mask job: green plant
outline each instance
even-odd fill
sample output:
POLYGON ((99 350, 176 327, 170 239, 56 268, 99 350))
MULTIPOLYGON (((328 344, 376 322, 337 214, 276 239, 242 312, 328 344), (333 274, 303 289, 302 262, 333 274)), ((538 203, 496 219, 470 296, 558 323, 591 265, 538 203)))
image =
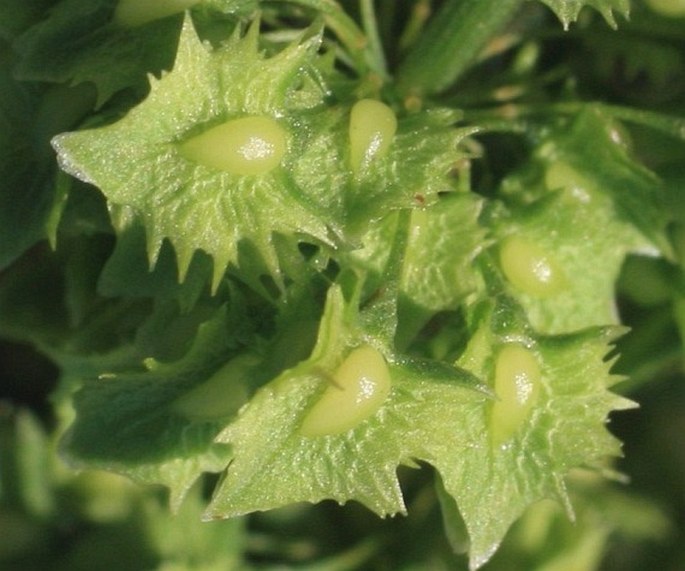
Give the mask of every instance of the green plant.
MULTIPOLYGON (((0 557, 10 568, 200 569, 300 568, 309 569, 607 569, 617 546, 640 546, 633 569, 652 556, 649 544, 678 536, 677 525, 657 504, 607 480, 623 478, 614 465, 622 446, 606 426, 611 413, 635 407, 632 397, 668 374, 681 381, 685 325, 685 209, 681 193, 685 147, 685 25, 678 3, 613 0, 413 0, 197 0, 193 1, 15 0, 0 6, 0 333, 10 343, 29 344, 60 371, 46 412, 42 391, 28 409, 3 405, 0 516, 10 531, 0 557), (127 543, 122 559, 108 559, 117 540, 127 543), (135 487, 115 474, 166 489, 135 487), (339 508, 323 500, 364 505, 339 508), (614 388, 626 373, 633 381, 614 388), (409 515, 383 522, 377 516, 409 515)), ((682 551, 662 550, 661 565, 676 565, 682 551)))

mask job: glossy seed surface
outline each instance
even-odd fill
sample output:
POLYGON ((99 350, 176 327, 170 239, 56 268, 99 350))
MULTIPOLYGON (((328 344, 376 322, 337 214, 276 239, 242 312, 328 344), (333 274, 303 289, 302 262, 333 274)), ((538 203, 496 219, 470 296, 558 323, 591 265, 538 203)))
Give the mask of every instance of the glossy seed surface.
POLYGON ((552 295, 563 289, 565 281, 563 273, 554 260, 546 251, 530 240, 519 236, 510 236, 504 240, 501 246, 499 255, 501 268, 508 281, 516 288, 524 293, 537 297, 544 297, 552 295))
POLYGON ((528 417, 531 409, 537 400, 541 381, 541 372, 536 356, 528 349, 521 344, 512 343, 502 346, 496 359, 494 388, 497 398, 492 407, 490 421, 491 434, 493 446, 498 447, 510 440, 515 433, 528 417))
POLYGON ((179 152, 187 159, 204 166, 238 175, 257 175, 267 173, 279 165, 287 149, 287 139, 286 132, 274 118, 262 116, 250 116, 231 120, 210 129, 190 139, 179 146, 179 152))
POLYGON ((312 407, 304 419, 300 431, 303 436, 313 437, 338 434, 348 431, 376 413, 388 396, 391 389, 391 378, 387 364, 383 356, 375 349, 369 346, 363 346, 353 350, 334 373, 329 384, 319 399, 312 407))
POLYGON ((397 120, 395 114, 391 108, 379 101, 371 99, 363 99, 354 104, 351 110, 349 128, 350 157, 351 167, 355 174, 368 167, 371 162, 386 155, 395 135, 397 128, 397 120))

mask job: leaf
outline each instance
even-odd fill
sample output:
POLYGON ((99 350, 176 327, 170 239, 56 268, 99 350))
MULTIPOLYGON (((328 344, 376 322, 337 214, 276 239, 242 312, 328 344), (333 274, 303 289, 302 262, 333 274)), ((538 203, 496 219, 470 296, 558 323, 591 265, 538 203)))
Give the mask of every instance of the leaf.
MULTIPOLYGON (((416 210, 412 213, 411 232, 404 260, 400 288, 399 310, 401 327, 398 337, 414 334, 436 313, 455 310, 469 296, 481 287, 481 277, 473 262, 487 243, 485 230, 477 223, 483 203, 471 194, 444 195, 434 208, 423 210, 416 210)), ((401 339, 396 341, 401 347, 401 339)))
POLYGON ((612 200, 593 191, 591 185, 569 183, 567 187, 533 203, 517 209, 495 222, 495 233, 499 237, 498 262, 501 267, 504 258, 522 254, 506 252, 507 245, 513 241, 534 248, 544 255, 560 285, 549 292, 538 291, 535 287, 514 283, 508 275, 509 291, 524 307, 529 320, 536 330, 549 334, 570 333, 587 327, 619 323, 615 302, 615 283, 628 253, 647 249, 651 246, 633 226, 618 219, 612 200))
POLYGON ((471 128, 454 128, 453 123, 459 119, 459 114, 453 111, 437 108, 399 118, 397 133, 386 156, 380 158, 355 177, 351 176, 348 135, 348 109, 334 108, 317 116, 318 125, 309 144, 301 150, 300 159, 294 166, 293 176, 300 186, 311 189, 311 198, 331 219, 329 224, 339 234, 358 242, 371 221, 380 219, 392 210, 429 205, 435 201, 439 192, 453 190, 454 181, 449 178, 450 171, 464 154, 457 146, 477 129, 471 128))
MULTIPOLYGON (((539 147, 538 157, 547 168, 558 162, 566 163, 580 175, 578 183, 591 186, 598 192, 608 195, 613 201, 617 219, 634 225, 638 230, 667 256, 673 255, 665 235, 665 230, 668 219, 665 202, 666 191, 661 180, 632 156, 622 131, 623 127, 611 118, 611 112, 598 106, 588 105, 574 118, 570 125, 565 125, 562 130, 551 133, 547 142, 539 147)), ((563 176, 552 177, 552 182, 563 182, 563 176)), ((575 184, 570 172, 568 184, 575 184)))
POLYGON ((451 184, 447 176, 458 153, 455 145, 473 129, 455 130, 451 125, 456 116, 450 112, 430 111, 402 120, 389 153, 355 177, 350 170, 347 146, 348 110, 344 107, 323 108, 325 94, 316 53, 321 39, 317 35, 293 44, 270 58, 258 53, 258 31, 255 24, 242 40, 237 34, 222 48, 212 51, 200 43, 190 23, 186 21, 174 70, 153 85, 150 96, 118 123, 102 128, 61 135, 54 140, 63 170, 100 187, 111 205, 129 210, 146 225, 149 259, 154 260, 165 237, 169 239, 176 249, 180 276, 184 278, 194 251, 201 248, 214 259, 214 284, 215 288, 229 263, 243 268, 242 258, 259 273, 269 273, 278 284, 280 279, 273 235, 308 237, 318 243, 337 246, 340 241, 357 240, 371 220, 381 217, 390 209, 413 206, 417 200, 428 201, 451 184), (280 164, 265 173, 241 174, 200 164, 182 155, 177 144, 213 126, 244 116, 276 121, 287 137, 287 150, 280 164))
POLYGON ((615 28, 616 24, 614 16, 614 10, 627 19, 630 11, 630 4, 629 0, 541 0, 546 4, 555 12, 563 24, 565 29, 568 29, 569 25, 576 21, 581 10, 586 6, 592 7, 600 12, 609 25, 615 28))
MULTIPOLYGON (((619 444, 604 429, 608 411, 629 406, 627 401, 606 391, 612 382, 604 356, 617 330, 596 329, 565 337, 528 337, 543 372, 543 392, 530 417, 504 446, 493 448, 490 435, 491 392, 463 369, 444 363, 399 357, 354 326, 353 313, 335 286, 330 293, 317 344, 310 358, 287 371, 258 391, 234 422, 223 430, 216 440, 231 446, 235 455, 205 514, 207 519, 224 518, 304 501, 315 502, 330 498, 340 503, 356 500, 382 516, 406 512, 396 473, 398 465, 415 466, 419 460, 437 467, 448 493, 456 500, 469 533, 471 568, 480 567, 492 554, 511 524, 531 503, 548 496, 566 501, 563 478, 572 466, 597 465, 604 457, 619 454, 619 444), (314 437, 304 436, 299 428, 346 353, 363 342, 384 350, 392 380, 391 393, 375 414, 344 433, 314 437)), ((516 336, 533 335, 504 306, 487 313, 481 334, 475 336, 461 365, 491 382, 493 352, 516 336)))
POLYGON ((104 296, 146 297, 162 300, 178 300, 181 310, 188 311, 194 306, 211 280, 211 260, 199 253, 191 261, 188 272, 188 277, 183 283, 179 283, 177 269, 173 251, 168 243, 163 244, 155 267, 151 270, 145 252, 145 229, 139 225, 133 224, 126 229, 120 229, 114 250, 104 267, 98 281, 98 292, 104 296))
MULTIPOLYGON (((170 488, 172 507, 177 508, 188 489, 203 472, 214 472, 223 469, 231 456, 230 447, 212 442, 225 423, 222 419, 195 417, 182 414, 173 403, 209 378, 238 351, 231 331, 240 324, 234 322, 235 318, 224 310, 200 327, 194 345, 182 359, 165 365, 149 360, 148 370, 125 372, 102 372, 98 378, 86 378, 74 397, 75 419, 64 438, 61 449, 70 462, 82 467, 105 469, 127 475, 137 481, 164 484, 170 488)), ((235 402, 227 401, 223 409, 228 414, 242 405, 240 389, 236 391, 235 402)))
POLYGON ((531 507, 511 530, 500 549, 488 566, 488 570, 503 571, 538 569, 548 571, 559 571, 563 569, 601 569, 609 544, 616 546, 640 545, 663 538, 669 533, 670 524, 665 513, 645 498, 637 497, 634 490, 621 489, 590 473, 577 471, 569 477, 569 490, 574 506, 575 518, 572 522, 560 507, 550 502, 540 502, 531 507))
POLYGON ((465 403, 482 401, 485 397, 473 388, 478 386, 470 376, 451 367, 423 368, 411 364, 389 363, 393 384, 392 394, 378 412, 355 428, 341 435, 312 438, 300 435, 299 427, 307 411, 325 386, 325 374, 339 364, 347 350, 363 341, 363 333, 355 330, 339 289, 334 287, 330 292, 319 334, 319 341, 310 358, 284 373, 259 391, 241 413, 239 418, 222 432, 217 441, 230 444, 236 454, 207 511, 207 518, 229 517, 257 510, 265 510, 301 501, 316 502, 330 497, 343 504, 349 500, 359 501, 380 515, 403 513, 405 509, 395 471, 399 464, 414 465, 414 447, 433 430, 441 426, 435 438, 446 437, 450 426, 435 420, 442 418, 452 409, 457 417, 465 410, 465 403), (419 378, 422 372, 428 377, 425 381, 419 378))
POLYGON ((77 84, 91 81, 97 89, 97 107, 103 105, 114 93, 129 87, 144 88, 148 73, 158 73, 172 64, 181 23, 181 17, 164 18, 136 28, 126 28, 111 21, 115 6, 111 0, 62 0, 49 13, 49 17, 30 28, 14 43, 20 57, 15 73, 19 80, 77 84))
POLYGON ((609 374, 612 362, 605 359, 610 344, 622 331, 617 328, 594 328, 570 335, 558 336, 538 336, 525 326, 519 308, 503 298, 486 313, 459 364, 493 384, 493 358, 502 346, 514 342, 524 343, 540 362, 542 390, 529 417, 509 442, 494 448, 487 442, 491 421, 486 407, 482 407, 480 417, 471 419, 470 430, 479 435, 474 445, 465 450, 455 463, 460 469, 435 463, 441 473, 445 488, 456 500, 470 537, 469 555, 472 569, 478 568, 494 553, 508 527, 531 504, 542 498, 556 498, 571 511, 563 480, 572 467, 589 467, 601 470, 605 458, 620 455, 620 444, 606 429, 607 414, 612 410, 629 408, 633 403, 606 390, 619 379, 609 374))
POLYGON ((15 1, 7 1, 0 4, 0 38, 11 40, 42 17, 47 9, 56 2, 54 0, 25 0, 21 2, 15 1))
POLYGON ((12 60, 0 45, 0 270, 8 265, 29 247, 45 236, 44 226, 52 203, 51 166, 36 153, 32 120, 37 112, 40 102, 39 94, 35 90, 14 82, 11 75, 12 60))
POLYGON ((168 237, 176 249, 181 276, 185 275, 194 250, 202 249, 215 259, 215 286, 230 261, 237 261, 239 244, 244 241, 253 242, 269 266, 276 264, 270 236, 275 232, 304 232, 327 240, 327 228, 308 210, 301 192, 289 184, 287 171, 280 169, 259 177, 237 176, 193 163, 179 155, 176 143, 194 129, 240 114, 285 116, 293 131, 298 118, 288 114, 297 96, 292 91, 307 68, 318 41, 316 37, 267 59, 258 53, 254 31, 242 41, 236 37, 223 48, 211 53, 200 42, 188 21, 184 29, 174 70, 152 86, 151 96, 120 121, 105 128, 60 136, 55 141, 63 167, 69 172, 100 187, 111 203, 132 208, 146 225, 149 257, 155 259, 164 238, 168 237))
POLYGON ((590 326, 619 323, 619 319, 615 304, 615 284, 627 255, 634 252, 655 256, 657 247, 670 257, 672 249, 666 237, 667 213, 665 205, 665 188, 659 179, 631 157, 621 136, 620 126, 602 112, 591 107, 582 113, 563 129, 551 131, 541 143, 531 166, 504 181, 500 190, 510 209, 492 205, 487 216, 498 242, 494 253, 509 285, 509 291, 524 307, 531 323, 538 331, 550 334, 567 333, 590 326), (530 277, 545 268, 551 273, 546 277, 547 287, 540 281, 526 284, 519 282, 505 266, 516 258, 522 263, 523 249, 528 249, 541 264, 537 270, 528 269, 530 277), (518 243, 518 253, 510 248, 511 243, 518 243))
MULTIPOLYGON (((437 202, 424 208, 412 210, 409 225, 409 236, 402 256, 399 280, 399 300, 400 326, 395 342, 402 348, 434 314, 443 311, 455 310, 463 300, 481 286, 481 277, 473 261, 486 245, 486 233, 478 221, 483 204, 475 195, 464 193, 448 193, 440 196, 437 202)), ((360 265, 372 275, 367 281, 371 288, 387 288, 383 278, 389 255, 388 245, 399 230, 397 216, 388 216, 373 226, 362 239, 363 247, 351 252, 350 257, 355 265, 360 265)))

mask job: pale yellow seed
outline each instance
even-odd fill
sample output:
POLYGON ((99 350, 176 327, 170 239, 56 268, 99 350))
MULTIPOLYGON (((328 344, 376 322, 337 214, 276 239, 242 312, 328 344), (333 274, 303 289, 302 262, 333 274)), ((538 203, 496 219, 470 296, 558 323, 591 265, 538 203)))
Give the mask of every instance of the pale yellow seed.
POLYGON ((541 372, 536 356, 528 349, 522 345, 515 343, 503 345, 496 358, 494 388, 497 399, 492 406, 490 420, 491 437, 493 446, 498 447, 509 441, 529 416, 530 412, 538 397, 541 381, 541 372))
POLYGON ((301 434, 308 437, 314 437, 339 434, 348 431, 375 414, 389 395, 391 388, 391 378, 386 361, 377 350, 369 346, 362 346, 352 351, 333 374, 328 386, 306 415, 300 429, 301 434))
POLYGON ((556 190, 565 189, 569 190, 572 196, 581 202, 586 203, 590 202, 592 185, 585 177, 565 162, 555 162, 548 167, 545 174, 545 185, 550 190, 556 190))
POLYGON ((175 412, 191 420, 212 420, 232 416, 247 400, 247 393, 245 387, 245 376, 248 370, 254 367, 260 360, 250 353, 233 358, 207 380, 173 402, 170 408, 175 412))
POLYGON ((120 0, 115 10, 113 21, 122 26, 131 28, 143 25, 156 20, 180 13, 198 3, 201 0, 120 0))
POLYGON ((228 121, 190 139, 179 146, 179 152, 186 158, 201 165, 239 175, 257 175, 267 173, 279 165, 287 149, 287 137, 284 128, 273 118, 264 116, 249 116, 228 121))
POLYGON ((367 168, 372 162, 386 155, 391 145, 397 129, 397 119, 392 109, 380 101, 369 99, 363 99, 354 104, 351 111, 349 126, 350 158, 350 166, 355 174, 367 168))
POLYGON ((562 271, 551 256, 536 244, 529 240, 519 236, 511 236, 505 239, 500 249, 500 264, 505 276, 513 286, 524 293, 537 297, 546 297, 557 293, 564 287, 565 281, 562 271))

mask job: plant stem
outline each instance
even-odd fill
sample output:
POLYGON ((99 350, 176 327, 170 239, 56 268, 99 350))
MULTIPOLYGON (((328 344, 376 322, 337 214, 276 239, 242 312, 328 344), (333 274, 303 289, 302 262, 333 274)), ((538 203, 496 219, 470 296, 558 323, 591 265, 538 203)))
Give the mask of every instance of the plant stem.
POLYGON ((685 140, 685 119, 657 112, 595 102, 577 101, 547 104, 525 104, 509 103, 502 106, 484 110, 464 111, 464 121, 477 124, 486 131, 518 131, 522 121, 528 118, 543 117, 553 114, 562 115, 573 115, 579 113, 587 107, 592 106, 619 120, 647 127, 681 140, 685 140))
POLYGON ((368 43, 367 50, 368 57, 372 63, 372 69, 381 76, 382 79, 387 80, 388 76, 385 58, 382 43, 380 38, 373 0, 360 0, 360 7, 362 22, 368 43))
POLYGON ((404 94, 436 94, 442 92, 456 81, 476 59, 479 53, 491 38, 511 17, 524 0, 447 0, 431 20, 421 36, 400 66, 397 75, 397 85, 404 94))
POLYGON ((360 74, 364 72, 370 67, 367 56, 367 38, 357 24, 335 0, 284 0, 291 3, 313 9, 320 12, 327 26, 332 30, 347 49, 360 74))

